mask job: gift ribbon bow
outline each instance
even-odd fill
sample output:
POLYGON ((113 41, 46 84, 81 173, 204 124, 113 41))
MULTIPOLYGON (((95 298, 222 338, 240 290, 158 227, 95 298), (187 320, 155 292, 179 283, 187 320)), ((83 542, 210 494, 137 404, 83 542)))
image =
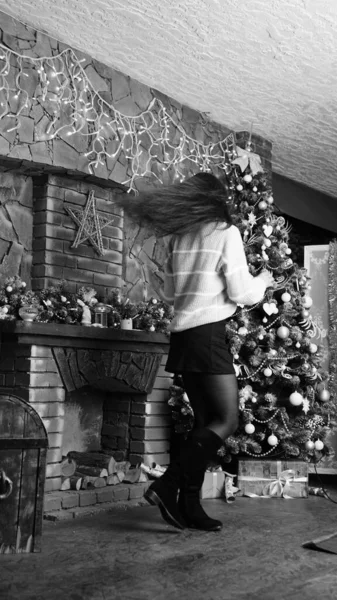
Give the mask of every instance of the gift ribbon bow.
MULTIPOLYGON (((285 499, 293 499, 296 497, 288 494, 292 488, 292 484, 295 482, 305 482, 307 481, 306 477, 295 478, 295 473, 293 469, 288 469, 279 473, 277 479, 268 482, 264 488, 262 495, 247 492, 243 495, 250 497, 261 497, 265 498, 282 497, 285 499)), ((256 477, 249 477, 239 476, 238 480, 250 480, 248 481, 256 480, 260 481, 264 478, 256 477)))
POLYGON ((292 484, 295 480, 295 472, 290 469, 282 471, 279 475, 277 479, 272 481, 266 485, 263 491, 263 496, 274 497, 282 497, 286 499, 290 499, 294 497, 290 495, 286 492, 291 492, 292 484))

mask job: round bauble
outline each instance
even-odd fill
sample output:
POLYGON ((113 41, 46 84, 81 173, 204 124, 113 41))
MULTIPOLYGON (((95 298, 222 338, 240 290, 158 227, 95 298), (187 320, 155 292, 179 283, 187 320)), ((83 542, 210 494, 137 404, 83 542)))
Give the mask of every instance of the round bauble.
POLYGON ((269 320, 265 317, 262 319, 263 323, 267 323, 268 321, 269 320))
POLYGON ((239 355, 238 354, 234 354, 234 359, 237 360, 239 359, 239 355))
POLYGON ((330 397, 330 392, 328 390, 324 389, 319 392, 319 400, 323 402, 325 402, 329 401, 330 397))
POLYGON ((264 239, 264 243, 266 247, 270 247, 272 243, 270 239, 266 238, 264 239))
POLYGON ((277 354, 277 350, 273 349, 270 349, 269 351, 269 355, 272 356, 276 356, 277 354))
POLYGON ((314 450, 315 446, 315 444, 312 440, 308 440, 305 445, 306 449, 309 451, 310 451, 314 450))
POLYGON ((266 377, 271 377, 272 375, 272 370, 268 367, 266 368, 265 368, 263 372, 266 377))
POLYGON ((299 283, 302 287, 303 286, 306 284, 306 278, 303 277, 299 279, 299 283))
POLYGON ((301 302, 302 302, 302 306, 306 309, 308 309, 312 306, 313 302, 312 298, 308 296, 303 296, 301 302))
POLYGON ((238 334, 243 336, 247 335, 248 331, 249 330, 245 327, 240 327, 238 330, 238 334))
POLYGON ((157 304, 158 300, 155 298, 152 299, 152 304, 157 304))
POLYGON ((10 293, 10 292, 14 291, 13 290, 12 286, 8 285, 6 288, 6 291, 10 293))
POLYGON ((294 406, 298 406, 302 404, 303 402, 303 397, 300 393, 295 391, 289 396, 289 400, 292 405, 294 406))
POLYGON ((269 196, 267 199, 268 204, 273 204, 274 200, 273 196, 269 196))
POLYGON ((267 440, 268 444, 272 446, 276 446, 278 443, 278 438, 273 434, 271 434, 268 438, 267 440))
POLYGON ((253 192, 255 192, 255 194, 258 190, 258 189, 255 185, 253 188, 253 192))
POLYGON ((247 423, 245 426, 245 431, 247 434, 251 434, 254 433, 255 429, 255 426, 251 423, 247 423))
POLYGON ((259 340, 263 340, 264 339, 264 335, 262 334, 261 333, 258 337, 259 340))
POLYGON ((253 178, 252 175, 248 174, 244 176, 243 179, 246 183, 250 183, 251 182, 253 178))
POLYGON ((277 330, 277 336, 282 339, 287 339, 289 336, 290 332, 288 328, 289 327, 284 326, 280 326, 277 330))
POLYGON ((309 346, 309 352, 313 354, 317 352, 318 348, 316 344, 312 343, 310 343, 309 346))
POLYGON ((291 294, 290 296, 289 292, 284 292, 281 297, 282 301, 285 303, 290 302, 291 298, 291 294))
POLYGON ((243 190, 243 186, 240 184, 239 183, 236 187, 237 191, 242 191, 243 190))
POLYGON ((149 329, 150 332, 155 332, 155 326, 153 325, 151 325, 149 329))
POLYGON ((301 314, 303 318, 307 318, 309 315, 309 311, 305 309, 301 311, 301 314))
POLYGON ((261 210, 265 210, 267 207, 267 203, 263 200, 259 202, 258 205, 259 209, 261 210))
POLYGON ((324 443, 320 440, 316 440, 314 444, 315 450, 320 451, 324 448, 324 443))
POLYGON ((293 251, 289 248, 288 247, 286 251, 285 251, 287 255, 290 255, 292 252, 293 251))
POLYGON ((302 345, 298 342, 295 344, 296 348, 300 348, 301 346, 302 345))

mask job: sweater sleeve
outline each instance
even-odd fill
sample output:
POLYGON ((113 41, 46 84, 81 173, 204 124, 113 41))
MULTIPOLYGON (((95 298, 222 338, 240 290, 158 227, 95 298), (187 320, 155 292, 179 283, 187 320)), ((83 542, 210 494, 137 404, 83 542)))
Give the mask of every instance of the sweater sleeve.
POLYGON ((174 284, 172 264, 172 253, 170 241, 167 238, 164 240, 167 254, 166 259, 164 265, 164 282, 163 286, 159 289, 159 294, 161 298, 165 302, 169 304, 173 304, 175 295, 174 292, 174 284))
POLYGON ((230 300, 236 303, 250 306, 262 300, 264 296, 266 288, 265 282, 258 276, 255 277, 250 274, 244 250, 243 242, 239 231, 237 227, 231 226, 227 231, 226 239, 222 254, 222 269, 225 276, 227 288, 227 293, 230 300))

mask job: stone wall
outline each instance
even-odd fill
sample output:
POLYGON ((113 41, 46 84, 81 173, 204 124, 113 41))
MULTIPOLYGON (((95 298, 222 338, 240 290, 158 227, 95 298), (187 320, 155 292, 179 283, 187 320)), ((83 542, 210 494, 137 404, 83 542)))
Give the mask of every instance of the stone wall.
POLYGON ((0 172, 0 284, 8 277, 14 275, 20 275, 30 288, 31 282, 32 248, 33 222, 33 191, 32 178, 28 176, 17 174, 0 172))
MULTIPOLYGON (((44 109, 39 102, 32 102, 31 107, 22 112, 21 127, 13 131, 7 131, 14 122, 7 117, 0 120, 0 171, 15 171, 20 173, 19 179, 26 182, 27 189, 32 190, 31 176, 44 174, 75 176, 88 184, 98 184, 103 187, 112 182, 122 184, 131 174, 131 162, 123 150, 116 160, 108 159, 96 169, 94 177, 88 173, 88 159, 85 155, 88 142, 86 138, 77 134, 68 137, 62 132, 54 139, 47 141, 43 139, 48 119, 44 109)), ((85 72, 91 83, 101 96, 124 115, 135 116, 143 112, 155 98, 161 101, 177 126, 175 134, 179 138, 181 128, 190 136, 202 143, 216 143, 230 133, 227 127, 205 119, 205 115, 194 110, 129 77, 94 60, 80 52, 76 51, 77 59, 85 59, 84 66, 85 72)), ((151 236, 127 220, 124 229, 124 256, 122 276, 126 291, 133 301, 137 301, 155 294, 161 282, 161 268, 163 257, 163 249, 151 236)), ((27 222, 26 237, 31 236, 31 206, 25 204, 14 196, 11 200, 12 209, 6 211, 0 206, 0 218, 5 222, 10 240, 0 237, 0 274, 8 271, 9 261, 11 274, 20 274, 29 281, 30 251, 28 239, 18 239, 14 219, 27 222), (22 260, 17 259, 21 250, 22 260)), ((66 49, 65 45, 20 23, 1 12, 0 41, 12 50, 33 57, 54 56, 66 49)), ((261 155, 265 169, 271 170, 271 143, 257 136, 253 136, 255 151, 261 155)), ((37 81, 33 73, 28 82, 28 93, 32 99, 37 89, 37 81)), ((199 170, 197 164, 185 168, 184 175, 188 176, 199 170)), ((167 183, 172 180, 172 173, 161 170, 160 176, 167 183)), ((161 185, 155 177, 144 180, 143 185, 161 185)), ((243 146, 247 134, 243 132, 237 134, 237 142, 243 146)), ((28 192, 25 196, 25 203, 30 197, 28 192)))

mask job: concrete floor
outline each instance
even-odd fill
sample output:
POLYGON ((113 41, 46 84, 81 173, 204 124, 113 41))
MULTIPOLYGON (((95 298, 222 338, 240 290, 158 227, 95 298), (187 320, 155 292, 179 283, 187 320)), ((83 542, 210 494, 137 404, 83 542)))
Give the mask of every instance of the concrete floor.
POLYGON ((323 498, 311 497, 297 500, 237 498, 231 506, 220 500, 208 500, 203 503, 210 515, 223 519, 225 526, 220 533, 206 533, 188 530, 181 532, 166 525, 162 520, 156 507, 143 506, 124 509, 116 508, 111 511, 72 520, 44 523, 43 550, 41 554, 17 555, 1 555, 0 560, 0 600, 266 600, 332 600, 337 598, 337 555, 303 549, 301 545, 303 541, 337 530, 337 505, 323 498))

